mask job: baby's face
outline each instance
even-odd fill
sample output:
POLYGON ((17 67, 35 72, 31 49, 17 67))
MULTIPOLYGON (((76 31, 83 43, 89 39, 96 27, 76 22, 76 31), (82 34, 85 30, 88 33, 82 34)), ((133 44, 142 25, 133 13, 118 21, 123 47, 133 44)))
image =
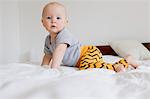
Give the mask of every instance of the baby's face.
POLYGON ((47 29, 46 30, 52 33, 57 33, 61 31, 66 25, 67 22, 66 17, 65 9, 61 6, 57 5, 50 5, 44 9, 44 11, 42 19, 43 26, 47 29))

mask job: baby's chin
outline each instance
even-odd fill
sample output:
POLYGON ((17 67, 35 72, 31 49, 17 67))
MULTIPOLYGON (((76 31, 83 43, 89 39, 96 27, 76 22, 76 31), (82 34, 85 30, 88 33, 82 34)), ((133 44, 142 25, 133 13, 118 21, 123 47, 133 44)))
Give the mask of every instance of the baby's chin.
POLYGON ((57 29, 51 29, 50 32, 55 33, 59 32, 58 31, 57 29))
POLYGON ((62 30, 64 29, 62 28, 63 29, 51 28, 50 32, 53 33, 58 33, 62 30))
POLYGON ((50 32, 53 33, 58 33, 60 31, 56 29, 51 29, 50 32))

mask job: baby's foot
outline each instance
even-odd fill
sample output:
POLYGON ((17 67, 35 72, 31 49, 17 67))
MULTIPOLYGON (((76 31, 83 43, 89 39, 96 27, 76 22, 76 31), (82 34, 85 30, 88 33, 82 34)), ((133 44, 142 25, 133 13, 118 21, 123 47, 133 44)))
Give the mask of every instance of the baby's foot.
POLYGON ((136 69, 139 65, 134 59, 131 55, 130 55, 126 57, 126 61, 129 62, 127 63, 136 69))
POLYGON ((116 72, 124 72, 125 70, 124 66, 121 64, 117 64, 116 66, 115 64, 115 68, 116 72))

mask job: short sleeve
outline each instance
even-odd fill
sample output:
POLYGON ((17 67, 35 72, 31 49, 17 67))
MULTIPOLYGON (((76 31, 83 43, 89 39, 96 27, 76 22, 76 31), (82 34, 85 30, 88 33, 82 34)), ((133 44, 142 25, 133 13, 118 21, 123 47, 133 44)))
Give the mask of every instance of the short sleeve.
POLYGON ((75 36, 74 38, 70 33, 69 34, 67 30, 63 30, 63 31, 59 33, 56 39, 56 46, 59 44, 68 44, 69 46, 73 46, 74 44, 78 42, 76 38, 75 40, 75 36))

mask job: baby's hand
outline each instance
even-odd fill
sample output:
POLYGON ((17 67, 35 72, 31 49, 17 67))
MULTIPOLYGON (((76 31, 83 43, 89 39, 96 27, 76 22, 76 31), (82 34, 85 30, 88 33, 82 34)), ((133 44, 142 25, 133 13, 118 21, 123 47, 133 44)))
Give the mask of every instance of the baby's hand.
POLYGON ((41 66, 47 69, 51 68, 51 66, 49 65, 43 65, 41 66))
POLYGON ((56 69, 60 68, 60 66, 51 66, 52 69, 56 69))

